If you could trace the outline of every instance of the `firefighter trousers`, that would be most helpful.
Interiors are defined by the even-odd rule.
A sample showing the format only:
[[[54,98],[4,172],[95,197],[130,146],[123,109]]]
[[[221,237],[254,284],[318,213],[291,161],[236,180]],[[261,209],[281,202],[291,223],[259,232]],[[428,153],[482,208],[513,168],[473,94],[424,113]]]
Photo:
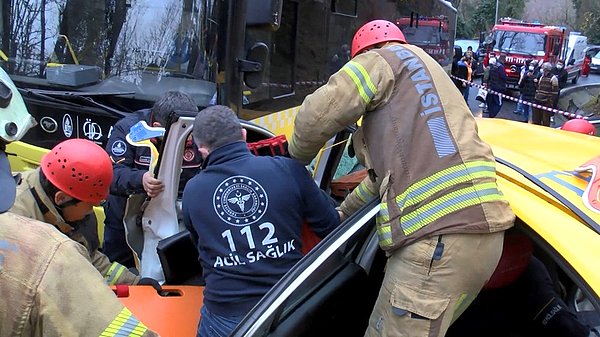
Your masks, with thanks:
[[[483,286],[488,281],[495,269],[501,256],[504,236],[503,232],[480,234],[449,234],[429,237],[397,250],[388,258],[385,275],[365,336],[371,337],[378,336],[437,337],[444,336],[450,324],[460,316],[477,295]]]

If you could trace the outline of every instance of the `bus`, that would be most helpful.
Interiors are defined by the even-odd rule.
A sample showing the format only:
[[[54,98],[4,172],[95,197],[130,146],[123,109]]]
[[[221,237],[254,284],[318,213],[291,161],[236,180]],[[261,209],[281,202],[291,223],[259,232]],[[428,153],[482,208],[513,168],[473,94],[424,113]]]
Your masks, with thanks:
[[[20,143],[11,145],[18,157],[13,159],[13,168],[32,167],[44,151],[69,138],[85,138],[104,146],[110,135],[112,126],[117,120],[138,109],[149,107],[167,90],[181,90],[192,96],[200,108],[216,103],[230,106],[243,120],[253,121],[277,134],[290,134],[294,115],[304,97],[326,82],[331,74],[340,69],[350,57],[351,40],[356,29],[371,19],[386,19],[393,22],[402,17],[425,18],[444,18],[439,22],[445,48],[426,48],[444,65],[450,59],[456,28],[456,10],[448,0],[378,0],[374,1],[342,0],[321,1],[303,0],[220,1],[210,0],[57,0],[14,0],[2,2],[0,9],[0,64],[9,74],[22,93],[30,112],[38,122]],[[407,37],[430,35],[431,25],[421,24],[408,28]],[[16,164],[18,158],[26,159]]]

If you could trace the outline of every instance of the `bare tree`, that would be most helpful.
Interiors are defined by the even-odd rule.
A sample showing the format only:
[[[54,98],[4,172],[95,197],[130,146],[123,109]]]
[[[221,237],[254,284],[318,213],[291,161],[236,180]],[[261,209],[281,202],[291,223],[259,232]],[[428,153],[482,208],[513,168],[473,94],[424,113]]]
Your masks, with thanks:
[[[180,24],[182,9],[181,0],[172,0],[162,6],[160,15],[156,17],[158,7],[153,9],[151,18],[147,15],[148,7],[142,5],[132,8],[129,13],[117,45],[113,62],[112,73],[133,81],[139,80],[143,71],[148,68],[164,73],[170,56],[176,39],[178,38],[178,28]]]

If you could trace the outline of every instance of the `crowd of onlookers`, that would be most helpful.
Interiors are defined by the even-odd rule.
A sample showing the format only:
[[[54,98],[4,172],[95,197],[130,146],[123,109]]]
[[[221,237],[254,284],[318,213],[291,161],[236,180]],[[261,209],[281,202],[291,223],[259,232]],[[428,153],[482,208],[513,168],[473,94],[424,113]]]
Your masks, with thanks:
[[[547,62],[542,63],[534,59],[528,59],[521,68],[518,83],[519,101],[513,114],[522,115],[524,121],[539,125],[550,126],[552,112],[541,108],[537,108],[523,102],[533,103],[550,108],[556,108],[560,92],[567,85],[568,75],[564,60],[559,60],[554,64]],[[507,94],[506,54],[501,54],[496,57],[490,57],[487,65],[483,64],[483,74],[481,84],[485,89],[479,90],[485,95],[478,95],[481,102],[479,106],[489,118],[495,118],[502,108],[502,98],[496,93]],[[469,97],[469,90],[473,83],[475,70],[478,66],[479,55],[469,46],[464,54],[460,47],[455,47],[451,73],[455,84],[467,102]],[[586,72],[585,61],[581,74],[586,77],[589,73],[589,59]]]

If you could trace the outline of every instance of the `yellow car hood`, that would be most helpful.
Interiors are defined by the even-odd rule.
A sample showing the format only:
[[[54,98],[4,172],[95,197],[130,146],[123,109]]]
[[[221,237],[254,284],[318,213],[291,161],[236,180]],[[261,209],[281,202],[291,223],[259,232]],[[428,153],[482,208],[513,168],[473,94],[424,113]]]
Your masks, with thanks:
[[[595,175],[591,172],[576,172],[578,168],[591,168],[596,166],[587,163],[595,159],[600,169],[600,138],[523,123],[499,119],[478,119],[479,136],[491,146],[497,161],[498,183],[516,215],[552,246],[592,288],[596,295],[600,295],[600,269],[596,266],[600,258],[600,209],[595,209],[598,205],[598,190],[593,187]]]

